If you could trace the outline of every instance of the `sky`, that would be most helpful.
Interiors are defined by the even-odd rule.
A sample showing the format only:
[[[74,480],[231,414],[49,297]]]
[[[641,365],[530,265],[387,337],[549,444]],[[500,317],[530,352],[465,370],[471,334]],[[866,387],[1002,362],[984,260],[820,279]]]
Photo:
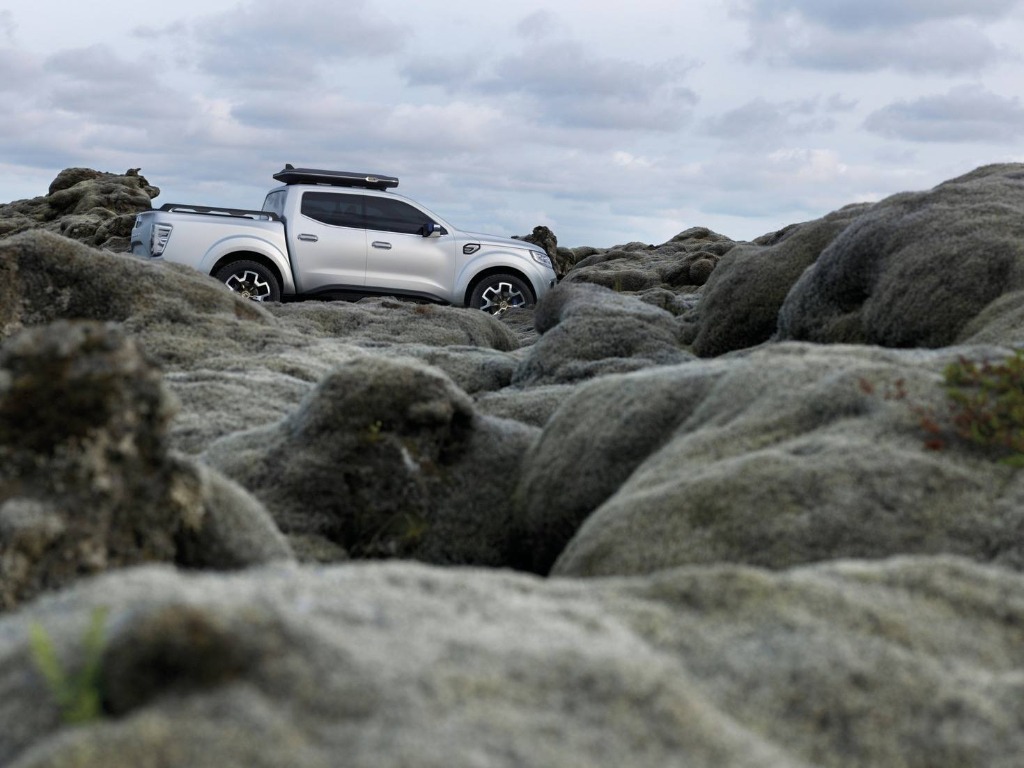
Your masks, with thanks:
[[[927,189],[988,163],[1024,161],[1024,0],[533,0],[496,4],[465,0],[105,0],[101,5],[50,0],[0,0],[0,91],[7,106],[0,114],[0,203],[43,195],[59,170],[74,166],[119,173],[135,167],[162,192],[155,202],[259,208],[283,165],[398,175],[402,192],[462,229],[510,236],[548,225],[561,245],[606,247],[629,242],[663,243],[689,227],[704,226],[736,240],[749,240],[856,202],[875,201],[897,192]]]

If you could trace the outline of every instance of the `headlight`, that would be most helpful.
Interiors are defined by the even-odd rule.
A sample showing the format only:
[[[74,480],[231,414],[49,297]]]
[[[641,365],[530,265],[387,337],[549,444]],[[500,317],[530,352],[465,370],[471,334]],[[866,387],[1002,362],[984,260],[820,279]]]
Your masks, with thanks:
[[[543,266],[553,269],[553,265],[549,257],[545,253],[537,251],[530,251],[533,260]]]

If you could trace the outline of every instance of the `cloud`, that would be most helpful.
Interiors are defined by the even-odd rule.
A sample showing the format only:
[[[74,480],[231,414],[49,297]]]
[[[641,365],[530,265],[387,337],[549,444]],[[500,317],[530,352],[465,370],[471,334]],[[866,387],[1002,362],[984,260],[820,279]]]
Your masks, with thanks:
[[[976,73],[1012,55],[995,44],[986,25],[1006,17],[1020,4],[1020,0],[864,0],[860,2],[845,0],[790,0],[783,2],[764,0],[741,0],[733,5],[736,13],[747,20],[750,44],[746,52],[747,59],[763,61],[776,66],[791,66],[815,70],[869,72],[885,70],[947,74]]]
[[[554,37],[565,37],[567,33],[565,23],[555,14],[546,10],[539,10],[523,18],[516,26],[516,32],[521,38],[539,40]]]
[[[2,10],[0,13],[0,36],[6,39],[9,44],[15,41],[17,26],[14,20],[14,16],[12,12],[8,10]]]
[[[870,29],[891,29],[911,27],[930,22],[958,19],[969,19],[977,21],[993,21],[1008,17],[1019,5],[1019,0],[744,0],[738,0],[732,4],[737,12],[758,22],[788,18],[798,16],[820,26],[838,31],[849,30],[856,33]]]
[[[412,30],[404,24],[392,22],[374,12],[366,0],[346,0],[342,3],[331,0],[307,0],[289,5],[285,11],[276,0],[251,0],[228,13],[204,18],[192,26],[198,47],[198,63],[201,71],[220,80],[269,88],[288,88],[317,81],[327,67],[342,62],[387,56],[400,51]]]
[[[954,88],[945,94],[925,97],[911,101],[902,101],[891,104],[869,115],[864,124],[867,130],[889,138],[920,142],[998,142],[1014,140],[1024,136],[1024,109],[1018,99],[1002,97],[980,86],[961,85]]]
[[[523,106],[520,116],[530,115],[548,124],[571,129],[673,131],[683,126],[690,118],[699,96],[683,82],[694,64],[688,59],[677,57],[652,63],[642,63],[593,53],[591,49],[574,40],[553,39],[549,33],[539,34],[533,27],[542,23],[553,27],[545,12],[524,19],[528,33],[521,50],[497,57],[488,68],[479,68],[466,58],[427,57],[410,60],[401,71],[408,84],[440,87],[450,94],[471,95],[479,99],[507,102],[509,98],[519,99]]]
[[[47,77],[45,87],[35,97],[54,109],[75,114],[103,124],[110,124],[123,121],[136,124],[157,120],[175,119],[182,114],[182,97],[158,79],[155,73],[143,62],[130,62],[123,59],[108,45],[94,45],[84,48],[62,51],[46,59],[42,67]]]
[[[425,86],[438,86],[450,92],[465,90],[464,85],[477,79],[481,70],[480,58],[472,54],[461,56],[422,56],[402,66],[401,74],[408,85],[416,87]]]
[[[822,110],[818,99],[772,103],[760,97],[739,107],[704,121],[702,130],[709,135],[728,141],[740,141],[761,146],[778,143],[781,139],[813,133],[831,132],[835,127],[835,121],[831,118],[820,114]],[[825,107],[826,112],[831,108],[831,100]]]
[[[43,75],[39,61],[36,57],[14,48],[0,48],[0,93],[23,94],[26,98],[31,97]]]
[[[768,167],[772,175],[789,181],[800,180],[816,182],[832,182],[849,173],[849,166],[841,160],[839,153],[833,150],[823,149],[792,148],[773,151],[768,156]]]
[[[480,155],[492,153],[494,146],[500,146],[518,157],[523,136],[529,136],[528,128],[508,119],[506,114],[492,107],[458,100],[436,104],[378,103],[348,98],[338,93],[315,94],[301,92],[285,102],[271,94],[255,97],[231,107],[225,119],[269,144],[300,153],[310,160],[301,162],[322,167],[333,157],[349,164],[371,157],[385,164],[413,168],[419,175],[447,171],[462,159],[496,171],[498,158],[491,158],[486,165],[479,162]],[[299,166],[301,158],[294,153],[288,161]],[[382,173],[393,173],[390,168],[375,168]],[[513,167],[507,171],[515,176]]]
[[[421,152],[424,145],[424,137],[431,137],[431,150],[435,152],[458,152],[475,151],[486,152],[494,147],[496,138],[516,131],[515,126],[509,127],[503,126],[506,116],[495,108],[458,101],[439,105],[422,105],[400,104],[391,108],[386,118],[378,127],[381,137],[391,145]]]
[[[858,100],[847,98],[839,94],[833,94],[828,98],[827,111],[834,113],[846,113],[854,111],[858,105]]]

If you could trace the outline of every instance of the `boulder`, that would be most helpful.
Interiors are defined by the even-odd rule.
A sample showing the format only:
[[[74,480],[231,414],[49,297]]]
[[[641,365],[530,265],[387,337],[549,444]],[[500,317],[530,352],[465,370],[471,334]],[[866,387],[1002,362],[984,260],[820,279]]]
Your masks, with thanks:
[[[411,360],[366,355],[343,365],[321,380],[292,414],[276,424],[232,435],[216,441],[202,455],[203,460],[243,486],[263,502],[303,557],[310,541],[321,551],[326,540],[353,557],[407,557],[434,563],[504,565],[509,561],[509,531],[513,523],[511,499],[523,455],[538,430],[523,424],[477,414],[469,397],[441,372]]]
[[[541,247],[550,258],[557,275],[561,278],[572,266],[571,257],[567,258],[571,252],[566,249],[559,249],[557,243],[557,236],[547,227],[542,225],[535,227],[529,235],[519,236],[512,236],[516,239],[524,241]]]
[[[33,230],[0,241],[0,339],[22,328],[64,319],[84,319],[127,324],[135,332],[155,331],[147,336],[147,350],[162,362],[191,360],[190,344],[210,344],[214,323],[223,331],[225,326],[243,321],[250,325],[273,326],[274,318],[256,303],[242,299],[215,281],[188,268],[143,261],[130,256],[102,251],[44,230]],[[216,338],[217,349],[244,348],[244,339],[240,346],[226,333],[227,338]],[[159,344],[157,331],[174,328],[174,338]]]
[[[340,301],[329,302],[309,301],[268,305],[269,311],[295,329],[321,338],[341,338],[374,346],[412,343],[438,347],[453,346],[474,346],[509,352],[520,347],[516,335],[497,318],[478,310],[409,302],[388,298],[365,298],[355,303]]]
[[[64,321],[24,332],[7,340],[0,351],[0,610],[9,609],[46,590],[63,588],[85,575],[144,562],[169,562],[192,567],[234,568],[291,556],[287,545],[265,511],[241,489],[211,471],[168,453],[166,430],[173,408],[158,372],[116,326]]]
[[[543,427],[550,417],[575,390],[577,385],[573,383],[538,386],[522,389],[511,387],[506,387],[500,390],[478,394],[475,403],[478,411],[493,416],[515,420],[538,427]]]
[[[704,227],[694,227],[677,235],[669,241],[659,246],[634,243],[616,246],[609,249],[591,249],[592,253],[579,259],[565,278],[568,282],[581,282],[599,284],[618,292],[637,293],[643,298],[648,292],[660,289],[678,293],[691,293],[708,280],[722,256],[730,251],[737,243]]]
[[[828,343],[859,343],[895,347],[940,347],[953,344],[972,320],[1002,295],[1024,290],[1024,164],[989,165],[924,192],[898,194],[876,204],[847,227],[793,286],[779,313],[778,338]]]
[[[733,562],[775,568],[841,558],[882,558],[906,554],[954,554],[1018,569],[1024,567],[1024,478],[994,450],[959,439],[942,371],[961,356],[979,360],[1006,358],[1006,349],[971,347],[930,352],[786,343],[765,346],[743,355],[614,377],[581,387],[547,423],[537,449],[531,451],[522,474],[526,507],[518,516],[533,536],[552,535],[546,550],[552,553],[576,521],[584,521],[553,565],[552,574],[571,576],[600,576],[644,573],[679,565]],[[580,471],[556,475],[566,464],[559,456],[571,456]],[[546,518],[548,529],[535,527]]]
[[[444,373],[465,393],[478,396],[507,389],[518,361],[516,357],[484,346],[401,343],[390,345],[369,345],[358,337],[351,339],[307,338],[305,344],[270,355],[255,355],[247,363],[240,356],[224,355],[208,361],[201,367],[168,372],[164,380],[183,405],[171,427],[171,439],[175,450],[198,454],[216,440],[232,433],[277,422],[292,412],[318,381],[330,374],[336,367],[367,356],[418,360]],[[282,324],[287,330],[289,320],[285,318]],[[382,317],[380,327],[387,327]]]
[[[138,173],[139,169],[130,169],[123,174],[101,172],[86,168],[69,168],[61,172],[50,185],[47,195],[0,206],[0,236],[39,228],[75,239],[88,244],[116,251],[127,251],[132,227],[137,213],[152,209],[151,200],[159,195],[159,190]]]
[[[233,433],[277,422],[292,412],[314,386],[316,377],[266,369],[255,366],[249,370],[213,370],[206,368],[165,372],[164,381],[180,405],[168,429],[168,442],[174,450],[187,454],[197,455],[217,439]]]
[[[518,363],[518,358],[508,353],[482,346],[458,345],[403,344],[392,348],[375,350],[376,354],[389,357],[413,358],[442,371],[463,391],[472,396],[500,390],[508,387]]]
[[[359,351],[334,344],[326,349],[317,338],[281,323],[261,305],[241,298],[216,281],[186,267],[143,261],[127,255],[104,252],[41,229],[0,240],[0,340],[22,330],[69,318],[118,323],[154,363],[173,375],[168,383],[190,406],[170,428],[174,447],[196,452],[209,440],[235,430],[272,422],[295,405],[314,380]],[[240,399],[226,402],[223,391],[235,385],[241,370],[246,381]],[[269,408],[252,407],[261,402],[273,403]]]
[[[958,334],[956,343],[966,345],[1007,344],[1015,345],[1024,335],[1024,290],[1014,290],[1003,294],[989,304],[980,312],[968,321]]]
[[[563,281],[541,299],[535,311],[534,322],[539,338],[526,352],[513,377],[512,384],[518,387],[571,383],[610,373],[634,370],[653,365],[671,364],[694,358],[680,347],[674,318],[670,313],[638,299],[595,284],[567,282]]]
[[[703,357],[715,356],[731,351],[755,346],[772,338],[777,329],[779,311],[793,285],[829,244],[855,220],[872,206],[855,203],[815,221],[793,226],[750,243],[738,244],[723,255],[704,286],[700,300],[682,316],[683,341],[692,345],[693,353]]]
[[[581,387],[560,389],[560,405],[540,425],[544,430],[526,457],[516,493],[518,526],[512,530],[518,557],[514,567],[545,575],[587,518],[621,487],[636,469],[664,445],[713,389],[728,367],[705,364],[649,368],[628,376],[604,376]]]
[[[669,570],[647,578],[547,581],[503,572],[436,568],[407,563],[251,569],[239,575],[185,574],[154,566],[105,575],[0,619],[0,763],[16,768],[72,764],[81,768],[117,768],[147,764],[155,754],[166,768],[244,765],[253,768],[406,765],[443,766],[688,766],[714,768],[809,768],[813,766],[1016,766],[1024,745],[1020,628],[1024,621],[1024,576],[954,558],[908,558],[874,563],[848,561],[776,572],[727,565]],[[87,667],[95,671],[71,689],[99,694],[99,706],[74,727],[37,665],[37,650],[45,642],[70,676]]]

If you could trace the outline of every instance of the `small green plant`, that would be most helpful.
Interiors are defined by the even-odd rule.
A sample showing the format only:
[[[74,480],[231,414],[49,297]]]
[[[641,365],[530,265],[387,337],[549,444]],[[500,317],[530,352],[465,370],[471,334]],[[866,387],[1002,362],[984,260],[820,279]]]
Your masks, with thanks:
[[[978,363],[962,358],[945,369],[945,381],[951,404],[952,428],[958,436],[975,444],[994,449],[1002,454],[1001,462],[1018,467],[1024,466],[1024,352],[1018,351],[1009,357],[995,363]]]
[[[99,680],[105,639],[105,624],[109,609],[100,606],[92,612],[90,623],[82,640],[83,666],[76,675],[69,675],[58,658],[52,639],[45,629],[37,621],[30,625],[30,648],[35,666],[44,678],[51,693],[59,707],[63,721],[71,725],[89,722],[100,717],[102,713],[102,704]]]
[[[381,435],[383,427],[383,424],[381,420],[375,420],[368,425],[365,429],[364,438],[367,443],[374,444],[378,442],[382,439]]]
[[[912,402],[903,378],[880,386],[865,378],[859,379],[859,389],[866,394],[877,395],[888,401],[904,401],[918,419],[918,423],[926,435],[924,445],[928,450],[944,450],[952,440],[963,440],[988,450],[1003,463],[1017,467],[1024,467],[1024,351],[1019,351],[997,362],[975,362],[962,357],[945,368],[944,381],[949,406],[944,414],[934,408]]]

